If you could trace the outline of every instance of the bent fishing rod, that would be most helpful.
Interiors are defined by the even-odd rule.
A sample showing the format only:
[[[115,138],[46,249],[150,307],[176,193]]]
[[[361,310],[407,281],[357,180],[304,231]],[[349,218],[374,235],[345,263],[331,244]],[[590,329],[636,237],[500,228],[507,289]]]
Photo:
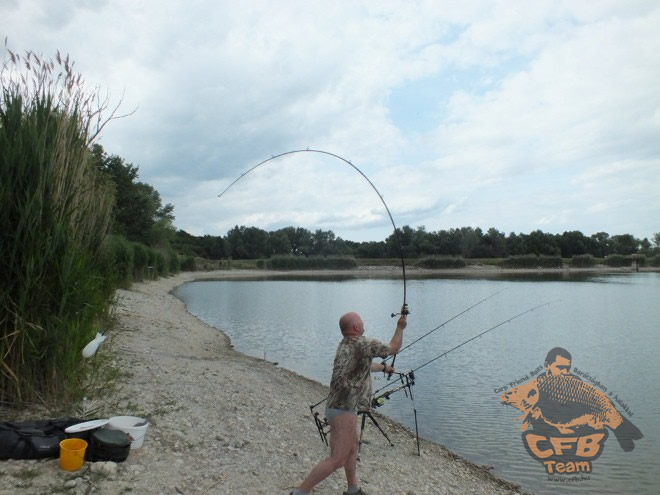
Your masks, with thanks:
[[[362,176],[376,193],[380,199],[388,215],[394,230],[395,237],[401,260],[403,284],[403,302],[399,313],[392,313],[391,317],[402,315],[408,315],[409,311],[406,299],[406,273],[404,255],[399,232],[389,208],[386,203],[383,196],[379,191],[374,184],[355,164],[339,155],[327,151],[307,148],[303,149],[289,151],[275,155],[258,163],[243,173],[221,192],[218,196],[219,199],[233,186],[247,175],[256,169],[278,158],[299,153],[313,153],[325,155],[338,159],[350,166]]]

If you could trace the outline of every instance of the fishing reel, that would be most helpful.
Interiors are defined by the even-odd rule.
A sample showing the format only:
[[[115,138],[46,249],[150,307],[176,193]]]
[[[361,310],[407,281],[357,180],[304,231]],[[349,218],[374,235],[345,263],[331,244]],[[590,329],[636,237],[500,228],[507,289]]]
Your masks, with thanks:
[[[408,307],[409,306],[405,303],[404,303],[401,308],[400,312],[398,313],[393,313],[392,312],[391,317],[400,316],[406,316],[410,314]]]
[[[415,379],[414,370],[407,373],[398,373],[401,384],[400,386],[392,390],[386,392],[376,397],[372,397],[372,406],[374,409],[381,406],[385,404],[385,400],[389,400],[391,395],[398,391],[403,390],[407,398],[413,399],[412,392],[412,388],[415,384]],[[408,391],[411,391],[409,396]]]

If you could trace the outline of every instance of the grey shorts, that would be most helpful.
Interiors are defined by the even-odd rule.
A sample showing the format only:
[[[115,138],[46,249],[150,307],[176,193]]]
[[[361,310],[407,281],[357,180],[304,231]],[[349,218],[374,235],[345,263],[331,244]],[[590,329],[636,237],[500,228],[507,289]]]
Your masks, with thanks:
[[[345,413],[350,413],[356,415],[357,415],[357,411],[355,410],[346,410],[342,409],[330,408],[326,407],[325,412],[325,416],[327,421],[329,422],[338,416]]]

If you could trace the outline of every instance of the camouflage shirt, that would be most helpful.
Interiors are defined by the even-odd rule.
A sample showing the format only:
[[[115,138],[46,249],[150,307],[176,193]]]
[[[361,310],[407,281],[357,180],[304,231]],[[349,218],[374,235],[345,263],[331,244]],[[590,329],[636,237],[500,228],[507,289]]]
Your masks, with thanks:
[[[327,407],[332,408],[348,410],[369,411],[371,406],[371,389],[370,366],[374,357],[387,357],[391,352],[390,347],[376,340],[360,336],[347,336],[339,343],[334,362]]]

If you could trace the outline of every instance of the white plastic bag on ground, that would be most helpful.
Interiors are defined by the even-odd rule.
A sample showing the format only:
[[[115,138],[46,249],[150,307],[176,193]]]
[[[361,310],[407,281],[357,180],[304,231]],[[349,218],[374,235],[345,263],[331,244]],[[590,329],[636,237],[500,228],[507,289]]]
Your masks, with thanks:
[[[107,337],[99,332],[94,339],[87,344],[82,351],[82,355],[84,358],[88,358],[94,355],[100,345]]]

